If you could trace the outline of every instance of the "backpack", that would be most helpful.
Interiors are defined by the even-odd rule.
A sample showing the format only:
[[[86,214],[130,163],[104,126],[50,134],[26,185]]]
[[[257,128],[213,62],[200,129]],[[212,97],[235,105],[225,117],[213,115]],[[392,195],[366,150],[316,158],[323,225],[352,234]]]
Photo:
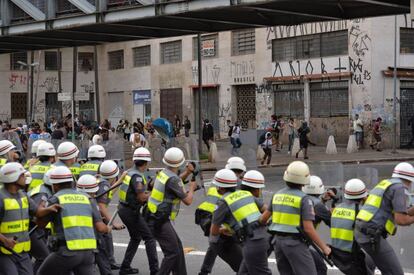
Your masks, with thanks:
[[[264,143],[266,139],[266,132],[265,132],[261,135],[260,135],[258,144],[260,145]]]
[[[231,137],[233,132],[233,126],[229,126],[228,136]]]

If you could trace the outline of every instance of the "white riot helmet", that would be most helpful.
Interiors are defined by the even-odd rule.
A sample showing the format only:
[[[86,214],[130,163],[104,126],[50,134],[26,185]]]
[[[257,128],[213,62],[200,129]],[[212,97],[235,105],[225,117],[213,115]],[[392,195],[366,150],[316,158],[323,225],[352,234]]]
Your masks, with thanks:
[[[53,145],[53,144],[47,142],[43,142],[38,146],[37,153],[36,152],[37,157],[42,156],[47,156],[51,157],[56,155],[56,151]]]
[[[246,172],[244,176],[243,177],[241,184],[247,186],[260,189],[265,188],[265,179],[263,175],[263,174],[258,171],[254,170],[249,170],[251,171]]]
[[[49,176],[49,180],[52,185],[64,183],[73,182],[73,177],[71,172],[70,169],[65,166],[60,166],[52,168]]]
[[[309,168],[307,164],[301,161],[295,161],[291,163],[290,163],[285,172],[283,178],[285,182],[288,182],[301,185],[308,185],[310,182],[310,175]]]
[[[52,186],[51,182],[50,181],[50,176],[52,169],[50,169],[44,174],[43,179],[43,183],[47,186]]]
[[[320,195],[324,193],[325,192],[325,188],[322,181],[320,177],[313,175],[311,176],[310,177],[310,184],[302,187],[302,191],[307,194],[312,195]]]
[[[222,169],[217,172],[216,173],[212,181],[212,184],[218,187],[227,188],[237,187],[238,178],[237,177],[234,172],[228,169]]]
[[[94,135],[92,139],[93,146],[94,145],[101,144],[102,142],[102,137],[99,135]]]
[[[368,194],[366,187],[366,186],[362,180],[358,179],[351,179],[345,184],[344,197],[346,199],[351,199],[349,200],[356,199],[360,199],[364,198],[369,195]]]
[[[242,158],[238,157],[232,157],[230,158],[229,158],[225,167],[225,169],[235,170],[239,170],[245,172],[246,172],[247,168],[246,170],[245,162]]]
[[[99,189],[99,182],[96,177],[95,177],[91,175],[84,175],[80,177],[77,182],[77,190],[82,192],[89,193],[96,193]]]
[[[27,172],[20,163],[14,162],[9,162],[11,163],[6,163],[0,170],[1,183],[14,183],[18,181],[19,177]]]
[[[88,158],[95,158],[104,159],[106,157],[106,153],[104,147],[100,145],[92,145],[88,150]]]
[[[99,170],[99,174],[105,179],[109,179],[116,178],[119,174],[119,168],[117,164],[114,161],[110,160],[106,160],[100,165]]]
[[[144,147],[140,147],[135,150],[133,156],[133,161],[140,160],[146,161],[149,162],[151,161],[151,155],[149,151],[149,150]]]
[[[411,182],[414,182],[414,168],[411,164],[406,162],[402,162],[395,166],[392,176],[394,178],[398,178],[407,180]]]
[[[37,140],[33,142],[31,148],[31,153],[35,155],[37,155],[38,147],[42,144],[47,142],[44,140]]]
[[[0,156],[3,155],[7,154],[10,151],[16,148],[14,144],[8,140],[1,140],[0,143]]]
[[[58,147],[57,152],[59,159],[63,160],[67,160],[72,159],[77,157],[79,153],[79,151],[76,145],[71,142],[62,142]]]
[[[227,164],[228,164],[232,162],[240,162],[244,164],[245,164],[245,161],[240,157],[239,157],[235,156],[237,157],[231,157],[227,160]]]
[[[166,151],[162,160],[164,164],[170,167],[174,167],[175,168],[179,167],[185,162],[185,158],[183,153],[181,149],[174,147],[172,147]]]

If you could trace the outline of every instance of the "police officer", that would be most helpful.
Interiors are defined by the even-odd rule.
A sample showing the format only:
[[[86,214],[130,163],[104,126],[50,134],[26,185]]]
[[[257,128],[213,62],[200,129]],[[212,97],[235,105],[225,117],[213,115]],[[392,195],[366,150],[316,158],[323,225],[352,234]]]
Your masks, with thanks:
[[[177,174],[180,166],[186,161],[183,153],[179,148],[173,147],[166,151],[163,158],[163,162],[167,167],[159,172],[156,178],[154,186],[148,201],[148,222],[164,254],[164,258],[161,264],[158,275],[166,275],[172,272],[175,274],[186,275],[187,273],[182,243],[170,222],[175,220],[178,214],[181,200],[185,205],[192,205],[194,191],[197,186],[195,181],[190,182],[189,191],[186,192],[182,181]]]
[[[414,212],[412,208],[408,210],[409,202],[409,198],[407,194],[414,180],[414,168],[411,164],[403,162],[397,165],[394,169],[391,179],[381,181],[371,192],[362,208],[358,213],[355,228],[355,239],[362,248],[373,260],[376,265],[383,275],[403,275],[404,273],[399,261],[394,251],[385,238],[389,235],[394,235],[396,232],[396,225],[407,226],[414,223]]]
[[[45,142],[38,145],[37,158],[39,162],[30,167],[30,172],[32,176],[32,181],[30,184],[28,189],[29,191],[37,187],[43,183],[43,179],[45,174],[50,168],[52,163],[56,162],[55,161],[56,152],[54,146],[50,143]]]
[[[76,145],[71,142],[62,142],[58,147],[57,151],[58,161],[53,165],[54,167],[65,166],[69,168],[75,180],[79,179],[80,169],[80,165],[77,161],[77,158],[79,154],[79,151]]]
[[[30,254],[35,260],[33,267],[34,273],[36,273],[40,266],[49,254],[50,252],[47,245],[47,238],[48,232],[43,228],[38,227],[30,234],[31,243],[31,247]],[[44,175],[43,184],[39,185],[33,189],[28,193],[29,197],[35,202],[38,207],[40,205],[45,206],[47,201],[53,194],[52,190],[52,186],[49,179],[50,173],[50,169]],[[29,227],[31,231],[35,225],[34,221],[31,221]],[[50,226],[46,227],[50,229]]]
[[[81,166],[80,171],[80,176],[86,175],[86,174],[95,176],[98,173],[99,167],[104,160],[106,156],[106,153],[104,147],[100,145],[92,145],[88,150],[88,161]]]
[[[240,188],[241,180],[242,178],[247,169],[246,170],[245,162],[242,158],[238,157],[232,157],[230,158],[229,158],[225,167],[227,169],[231,170],[235,173],[239,180],[238,183],[238,184]]]
[[[24,166],[25,169],[30,169],[31,166],[39,162],[38,158],[37,157],[37,152],[39,145],[47,142],[44,140],[37,140],[33,142],[31,146],[31,158],[27,160]]]
[[[260,213],[266,210],[268,206],[265,206],[261,197],[261,191],[265,186],[265,180],[263,175],[259,171],[251,170],[244,175],[241,185],[241,190],[222,196],[226,207],[221,204],[216,211],[214,215],[218,215],[221,210],[226,211],[230,211],[231,215],[226,215],[227,223],[236,231],[241,230],[243,253],[243,259],[238,275],[271,274],[267,261],[270,235],[267,232],[267,228],[259,223]],[[218,220],[214,219],[215,223]]]
[[[345,184],[344,197],[346,199],[333,210],[331,221],[332,259],[341,272],[347,275],[363,275],[374,274],[375,266],[372,267],[368,270],[364,253],[354,239],[354,230],[356,217],[362,204],[363,204],[368,195],[365,183],[358,179],[351,179]]]
[[[210,227],[211,230],[209,239],[210,243],[210,247],[213,252],[221,258],[231,267],[234,272],[238,272],[240,268],[243,257],[241,245],[239,240],[234,231],[229,224],[222,223],[222,218],[221,210],[226,210],[226,202],[220,199],[214,209],[220,209],[218,213],[213,212],[212,223],[216,224],[215,228]],[[221,169],[215,175],[212,184],[216,186],[218,194],[222,196],[235,192],[238,183],[238,179],[234,172],[228,169]]]
[[[101,275],[112,275],[112,272],[110,263],[103,237],[104,234],[97,232],[96,231],[97,239],[98,252],[96,255],[96,263]],[[99,189],[99,183],[98,179],[94,176],[90,175],[84,175],[79,178],[76,184],[77,190],[84,193],[88,195],[90,201],[96,203],[95,196]],[[113,229],[121,229],[121,227]]]
[[[217,187],[212,186],[208,189],[205,201],[200,204],[196,210],[195,215],[196,224],[200,226],[206,237],[209,237],[212,217],[212,215],[216,207],[218,201],[221,197],[217,190]],[[209,246],[206,252],[202,266],[199,275],[206,275],[212,272],[212,270],[217,254],[213,248]]]
[[[148,168],[148,164],[151,160],[150,152],[145,147],[140,147],[134,151],[133,157],[134,167],[128,170],[128,174],[124,179],[123,183],[120,188],[119,193],[120,204],[119,205],[119,215],[122,221],[126,226],[130,236],[130,240],[123,261],[121,265],[120,274],[138,274],[138,269],[132,268],[131,263],[135,255],[142,238],[144,240],[150,269],[151,274],[157,274],[158,270],[158,258],[156,250],[156,241],[147,223],[141,215],[141,208],[148,200],[150,193],[148,190],[148,184],[146,176],[144,174]]]
[[[73,184],[73,176],[68,167],[62,166],[51,169],[50,176],[50,181],[55,194],[47,201],[51,205],[59,204],[62,208],[59,212],[48,216],[43,219],[43,223],[52,222],[52,235],[50,238],[51,249],[52,253],[48,256],[40,267],[38,273],[39,275],[58,274],[68,274],[73,271],[75,274],[86,275],[93,274],[93,267],[95,258],[94,252],[97,248],[97,244],[95,230],[100,233],[105,233],[110,230],[102,221],[98,207],[94,201],[90,201],[87,195],[72,188]]]
[[[13,162],[18,160],[18,157],[16,153],[15,152],[15,148],[16,148],[14,144],[7,140],[1,140],[0,143],[0,168],[9,162]]]
[[[315,213],[315,219],[314,224],[316,230],[322,221],[328,226],[330,227],[331,213],[330,211],[322,201],[320,196],[325,193],[325,188],[321,179],[317,176],[311,174],[310,180],[310,184],[302,187],[302,191],[309,196],[309,198],[313,201]],[[327,275],[327,267],[325,263],[323,258],[312,248],[310,250],[314,259],[318,275]]]
[[[302,227],[304,231],[313,242],[322,250],[325,255],[329,255],[332,251],[318,235],[313,224],[315,218],[313,202],[302,190],[302,186],[309,184],[310,180],[309,169],[308,165],[300,161],[295,161],[288,166],[284,174],[283,178],[287,186],[273,195],[271,202],[271,208],[263,213],[260,221],[265,225],[270,217],[272,217],[272,222],[268,229],[274,234],[273,244],[276,256],[278,269],[281,274],[312,275],[317,275],[315,264],[308,246],[304,243],[297,227]]]
[[[0,171],[0,179],[4,186],[0,191],[0,274],[9,275],[29,275],[33,274],[32,264],[28,252],[30,251],[31,245],[29,234],[29,225],[30,215],[35,215],[40,218],[59,209],[57,205],[46,208],[40,206],[36,208],[36,205],[22,190],[25,186],[26,181],[25,176],[25,171],[22,165],[15,162],[4,164]]]
[[[110,160],[106,160],[100,165],[98,178],[99,182],[99,189],[96,194],[98,198],[96,198],[103,221],[107,224],[112,219],[112,215],[109,211],[108,206],[112,200],[113,192],[111,191],[107,192],[111,187],[120,185],[128,172],[124,172],[117,181],[119,173],[119,167],[114,161]],[[120,265],[115,262],[114,255],[114,251],[112,233],[108,233],[106,234],[102,234],[101,242],[105,247],[105,251],[99,251],[101,252],[105,252],[106,255],[103,257],[107,258],[112,270],[116,270],[120,269]],[[123,225],[115,222],[113,222],[111,226],[115,229],[120,229],[124,227]]]

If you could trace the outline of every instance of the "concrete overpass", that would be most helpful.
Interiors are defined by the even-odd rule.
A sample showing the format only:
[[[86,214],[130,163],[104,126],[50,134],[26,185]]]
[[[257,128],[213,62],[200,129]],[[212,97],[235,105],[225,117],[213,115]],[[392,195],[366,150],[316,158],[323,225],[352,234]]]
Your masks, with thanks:
[[[34,50],[87,45],[96,45],[104,43],[175,36],[256,27],[283,25],[290,25],[308,22],[344,19],[397,14],[405,14],[410,12],[410,0],[168,0],[0,0],[0,54],[16,51]]]

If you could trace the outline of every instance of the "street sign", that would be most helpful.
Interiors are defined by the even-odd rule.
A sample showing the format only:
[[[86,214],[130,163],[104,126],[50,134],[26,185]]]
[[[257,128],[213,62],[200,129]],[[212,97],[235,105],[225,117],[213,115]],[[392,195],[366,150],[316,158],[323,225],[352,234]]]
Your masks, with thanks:
[[[58,101],[70,101],[72,100],[72,96],[71,93],[58,93]]]
[[[151,90],[134,90],[133,93],[133,103],[134,105],[141,104],[150,104],[151,102]]]
[[[78,92],[76,93],[75,94],[75,101],[89,101],[90,97],[89,95],[91,94],[87,93],[82,93]]]

